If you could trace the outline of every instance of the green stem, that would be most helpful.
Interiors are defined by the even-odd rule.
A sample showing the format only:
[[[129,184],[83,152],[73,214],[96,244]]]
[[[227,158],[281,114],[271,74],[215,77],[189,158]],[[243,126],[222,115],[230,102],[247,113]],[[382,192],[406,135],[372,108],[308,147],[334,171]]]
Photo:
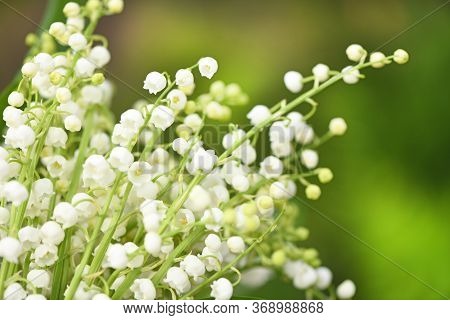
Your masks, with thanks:
[[[5,260],[3,260],[1,264],[0,273],[0,298],[3,299],[3,293],[5,285],[6,277],[7,272],[9,267],[9,263]]]
[[[140,269],[135,269],[130,272],[127,275],[124,280],[112,296],[112,300],[117,300],[121,299],[123,295],[130,287],[134,281],[139,275],[141,273]]]
[[[90,140],[94,127],[94,123],[95,113],[93,108],[89,108],[86,115],[86,122],[81,139],[80,145],[78,149],[78,157],[77,157],[72,176],[72,179],[65,197],[66,201],[71,201],[72,197],[74,196],[78,189],[84,161],[85,161]]]
[[[71,227],[70,229],[66,230],[66,234],[64,239],[58,250],[58,255],[60,258],[56,263],[54,269],[53,286],[52,284],[51,300],[64,298],[64,291],[67,285],[68,278],[70,269],[69,264],[70,260],[66,252],[70,252],[71,238],[73,231]],[[78,150],[78,154],[73,172],[72,179],[67,193],[65,196],[66,201],[71,201],[78,188],[82,170],[82,166],[86,158],[89,143],[94,126],[94,121],[95,113],[93,108],[89,108],[86,115],[86,122],[81,139],[80,145]]]
[[[162,279],[166,274],[168,270],[174,263],[174,259],[178,257],[190,246],[200,237],[204,234],[204,225],[200,225],[194,229],[183,241],[179,243],[176,247],[166,258],[164,262],[158,270],[152,277],[152,281],[156,287],[158,286]]]
[[[98,271],[101,265],[112,238],[113,237],[121,217],[127,201],[128,197],[133,185],[128,182],[125,192],[121,201],[120,207],[113,217],[112,221],[110,226],[102,238],[92,262],[89,269],[89,274],[92,274]],[[92,283],[94,279],[91,279],[88,284]]]
[[[123,176],[121,173],[116,178],[109,194],[106,202],[99,216],[99,220],[97,223],[91,238],[87,243],[86,248],[83,255],[79,265],[77,267],[74,275],[70,283],[65,296],[65,300],[69,300],[72,299],[77,289],[82,277],[82,274],[86,265],[87,265],[95,246],[96,241],[99,237],[101,230],[101,226],[103,222],[107,215],[107,212],[117,189]]]

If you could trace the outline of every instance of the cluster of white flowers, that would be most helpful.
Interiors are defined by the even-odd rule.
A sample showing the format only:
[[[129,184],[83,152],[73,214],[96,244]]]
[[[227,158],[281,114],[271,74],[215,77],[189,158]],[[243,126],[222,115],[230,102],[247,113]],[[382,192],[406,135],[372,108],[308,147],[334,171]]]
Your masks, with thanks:
[[[330,120],[328,132],[321,136],[312,127],[310,120],[317,106],[312,96],[338,80],[353,84],[361,78],[360,70],[366,66],[380,67],[392,61],[403,64],[408,58],[406,52],[399,50],[389,57],[374,52],[366,63],[366,52],[361,46],[351,45],[347,51],[349,59],[358,63],[339,72],[323,64],[315,65],[309,78],[296,71],[287,72],[283,81],[290,92],[299,93],[309,81],[314,84],[304,99],[302,95],[288,103],[284,100],[272,107],[257,104],[247,115],[252,127],[247,131],[234,124],[229,124],[220,144],[212,146],[201,139],[210,122],[228,121],[233,107],[246,104],[248,98],[238,85],[213,82],[208,93],[193,96],[198,75],[210,80],[218,70],[217,60],[204,56],[193,66],[178,70],[173,80],[166,72],[149,72],[142,86],[153,96],[121,114],[119,122],[114,125],[109,109],[112,88],[99,70],[110,61],[110,54],[101,36],[93,35],[93,27],[101,15],[117,13],[123,10],[123,2],[118,0],[90,1],[82,7],[72,1],[63,8],[68,21],[52,23],[49,33],[66,51],[47,52],[41,47],[36,55],[28,57],[22,68],[23,77],[17,89],[10,94],[3,115],[7,128],[3,145],[0,149],[0,296],[6,299],[92,299],[127,298],[141,299],[196,298],[207,287],[214,299],[230,299],[237,284],[260,286],[268,280],[274,270],[284,273],[296,288],[316,292],[331,288],[332,272],[322,265],[316,250],[302,247],[302,243],[308,236],[308,230],[296,224],[298,209],[289,202],[301,188],[308,199],[316,200],[322,192],[318,184],[331,182],[333,175],[330,169],[319,166],[318,146],[333,136],[343,135],[348,128],[343,118]],[[355,292],[355,285],[349,279],[337,287],[338,298],[351,298]],[[258,141],[265,141],[267,136],[271,150],[266,154],[258,149]],[[298,111],[303,103],[311,104],[311,110],[303,114]]]

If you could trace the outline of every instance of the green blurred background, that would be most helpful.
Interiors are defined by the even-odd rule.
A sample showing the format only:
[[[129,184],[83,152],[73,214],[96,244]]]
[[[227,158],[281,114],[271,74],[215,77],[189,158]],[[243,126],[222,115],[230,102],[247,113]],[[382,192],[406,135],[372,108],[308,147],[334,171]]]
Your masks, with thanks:
[[[201,56],[209,55],[218,59],[220,67],[217,77],[231,83],[237,81],[250,96],[250,105],[234,111],[234,120],[243,123],[248,108],[258,103],[271,105],[284,97],[291,98],[283,87],[282,76],[286,70],[296,69],[307,75],[316,63],[323,62],[339,69],[347,64],[344,51],[349,43],[359,43],[373,51],[446,2],[445,6],[382,48],[388,54],[401,47],[410,52],[412,61],[405,66],[392,65],[381,70],[367,70],[367,79],[356,86],[337,85],[319,96],[320,107],[314,122],[317,132],[325,131],[330,117],[343,116],[349,124],[348,134],[342,138],[334,140],[321,150],[321,165],[332,167],[336,179],[324,188],[322,200],[309,204],[382,254],[376,253],[310,208],[303,205],[302,222],[313,231],[308,245],[317,247],[325,264],[334,271],[336,283],[350,277],[357,282],[357,299],[441,299],[450,295],[450,218],[450,124],[450,94],[448,73],[450,69],[450,6],[447,1],[380,0],[374,1],[342,0],[297,1],[291,0],[265,1],[222,1],[192,0],[188,1],[135,0],[126,2],[125,12],[118,16],[104,18],[97,31],[108,36],[113,57],[109,70],[116,78],[117,91],[113,110],[118,113],[140,97],[142,82],[148,72],[155,69],[173,72],[196,61]],[[18,69],[26,49],[22,41],[26,34],[37,29],[31,21],[40,21],[47,1],[1,0],[0,5],[0,88],[5,87]],[[272,298],[301,298],[299,292],[290,285],[274,281],[252,295]],[[198,89],[207,88],[208,83],[201,80]],[[17,12],[6,6],[4,2],[15,8]],[[415,278],[422,279],[426,286]]]

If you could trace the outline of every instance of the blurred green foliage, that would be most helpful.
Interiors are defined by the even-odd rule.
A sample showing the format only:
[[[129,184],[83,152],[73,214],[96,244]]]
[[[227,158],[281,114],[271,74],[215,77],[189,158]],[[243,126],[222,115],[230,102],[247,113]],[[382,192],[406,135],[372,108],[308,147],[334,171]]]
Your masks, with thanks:
[[[410,51],[411,61],[405,66],[391,65],[381,70],[367,70],[367,79],[355,86],[338,85],[318,96],[320,107],[314,122],[317,132],[324,132],[331,117],[343,116],[349,125],[348,135],[331,142],[321,149],[321,165],[332,167],[336,180],[324,187],[321,201],[301,205],[303,212],[302,223],[312,230],[307,244],[318,248],[324,263],[334,271],[336,283],[350,277],[357,283],[357,299],[440,299],[450,295],[450,218],[450,132],[448,123],[450,94],[448,78],[450,55],[450,11],[448,5],[402,34],[407,29],[445,1],[380,0],[376,1],[336,0],[222,1],[191,0],[187,1],[127,1],[125,12],[120,16],[103,19],[99,32],[109,36],[113,59],[109,69],[117,86],[114,111],[118,113],[146,92],[141,89],[142,81],[151,69],[173,72],[196,61],[201,56],[210,55],[218,59],[220,67],[217,77],[227,82],[238,82],[250,96],[250,104],[234,111],[234,120],[244,124],[246,111],[255,103],[271,105],[284,97],[293,98],[283,87],[282,76],[286,70],[296,69],[307,75],[315,63],[324,62],[339,69],[347,64],[344,52],[347,45],[356,41],[372,51],[395,36],[401,35],[381,49],[389,54],[399,47]],[[300,293],[287,283],[274,281],[256,292],[244,291],[245,295],[273,298],[301,298]],[[19,68],[19,59],[12,53],[26,50],[19,46],[2,50],[0,83],[7,84],[7,76]],[[12,12],[2,6],[0,39],[5,42],[10,36],[5,27]],[[371,249],[322,217],[319,211],[369,245]],[[43,5],[22,1],[9,2],[22,9],[33,7],[37,10]],[[198,84],[198,91],[207,90],[208,83],[202,79]],[[29,25],[23,24],[25,33],[34,30]],[[15,28],[19,28],[21,20],[16,16]]]

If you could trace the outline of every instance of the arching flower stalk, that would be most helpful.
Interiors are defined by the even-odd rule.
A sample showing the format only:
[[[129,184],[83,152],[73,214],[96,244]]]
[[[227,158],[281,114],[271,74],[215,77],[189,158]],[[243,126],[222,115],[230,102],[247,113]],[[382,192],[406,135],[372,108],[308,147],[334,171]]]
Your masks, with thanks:
[[[195,95],[195,81],[200,77],[211,79],[218,70],[217,60],[205,56],[192,66],[179,69],[173,78],[166,72],[151,71],[146,77],[143,87],[148,93],[148,99],[137,102],[114,123],[110,107],[113,88],[101,70],[110,60],[106,39],[93,33],[99,17],[123,11],[122,0],[90,1],[84,6],[69,2],[63,10],[68,20],[51,24],[48,34],[36,40],[37,53],[27,58],[22,68],[22,80],[10,97],[2,115],[7,127],[0,153],[0,296],[6,299],[157,299],[176,298],[189,299],[209,296],[219,299],[231,299],[236,285],[260,286],[276,273],[288,278],[297,289],[305,290],[309,298],[352,298],[356,286],[348,279],[333,291],[331,270],[323,266],[316,250],[301,246],[310,233],[305,227],[297,225],[298,209],[289,200],[300,196],[314,201],[321,196],[321,185],[332,181],[333,171],[319,165],[318,146],[346,132],[347,124],[342,118],[332,119],[324,136],[315,132],[310,121],[317,109],[316,95],[339,80],[352,85],[364,77],[360,72],[367,67],[379,68],[394,61],[400,64],[407,62],[408,54],[400,49],[389,57],[377,52],[370,55],[359,45],[349,45],[346,54],[354,64],[337,71],[321,63],[313,67],[311,76],[303,77],[298,71],[288,71],[284,77],[285,87],[297,96],[291,100],[284,99],[272,107],[257,105],[247,115],[251,125],[247,130],[229,122],[233,107],[247,103],[247,98],[238,85],[214,81],[207,93]],[[206,145],[204,137],[210,122],[228,124],[220,145]],[[271,145],[267,153],[260,148],[267,141]],[[56,51],[55,41],[63,51]]]

